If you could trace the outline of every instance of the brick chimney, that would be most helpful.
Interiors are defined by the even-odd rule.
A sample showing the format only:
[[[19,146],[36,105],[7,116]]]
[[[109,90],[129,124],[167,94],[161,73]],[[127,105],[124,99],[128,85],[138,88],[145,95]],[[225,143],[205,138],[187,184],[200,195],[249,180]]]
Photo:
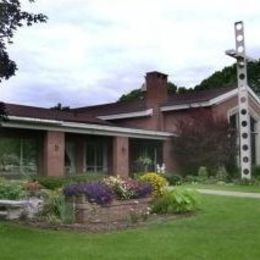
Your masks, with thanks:
[[[168,96],[167,83],[167,81],[168,75],[155,71],[151,72],[148,72],[145,77],[146,81],[145,90],[146,90],[145,94],[145,98],[146,104],[149,107],[153,107],[158,106],[166,101]]]
[[[160,110],[160,105],[167,101],[168,96],[167,83],[167,75],[156,71],[152,71],[154,72],[148,72],[146,75],[145,94],[145,101],[147,108],[153,108],[153,114],[151,118],[150,117],[149,125],[151,129],[158,130],[163,130],[164,124],[164,120],[163,115]]]

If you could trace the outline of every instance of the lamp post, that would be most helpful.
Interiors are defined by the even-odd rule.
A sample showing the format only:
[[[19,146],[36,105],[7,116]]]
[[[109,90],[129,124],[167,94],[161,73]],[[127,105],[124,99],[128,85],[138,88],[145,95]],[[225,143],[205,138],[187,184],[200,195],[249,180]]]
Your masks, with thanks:
[[[238,104],[239,112],[238,110],[239,126],[239,137],[240,153],[240,157],[241,179],[251,179],[251,170],[252,166],[251,151],[251,137],[250,120],[249,109],[248,92],[247,69],[247,60],[251,60],[246,55],[245,47],[244,32],[244,26],[242,21],[234,23],[235,34],[236,50],[227,50],[225,53],[230,56],[237,60],[237,71],[238,93]]]

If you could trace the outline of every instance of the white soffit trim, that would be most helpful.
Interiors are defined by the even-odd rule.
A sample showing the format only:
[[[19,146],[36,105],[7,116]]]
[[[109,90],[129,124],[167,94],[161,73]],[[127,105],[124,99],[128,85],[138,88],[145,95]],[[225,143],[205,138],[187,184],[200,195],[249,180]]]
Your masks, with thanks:
[[[195,103],[187,104],[178,105],[164,106],[159,109],[164,112],[167,111],[171,111],[187,109],[192,108],[202,107],[206,107],[210,106],[210,104],[208,101],[206,102]]]
[[[46,119],[35,118],[27,117],[12,116],[8,116],[6,117],[10,120],[17,121],[21,121],[30,123],[31,122],[35,123],[50,124],[61,125],[62,123],[62,121]]]
[[[70,122],[59,121],[53,120],[49,120],[34,118],[23,117],[9,116],[8,121],[4,121],[0,123],[2,127],[18,128],[23,129],[59,131],[74,133],[91,134],[99,135],[116,136],[123,136],[135,138],[140,138],[153,139],[164,140],[170,137],[177,136],[176,134],[168,132],[131,128],[93,124]]]
[[[237,87],[236,89],[234,89],[228,92],[218,96],[214,98],[209,101],[210,105],[217,105],[237,95],[238,91]]]
[[[249,87],[247,88],[250,95],[254,98],[258,105],[260,105],[260,99],[253,90]]]
[[[260,121],[260,115],[251,107],[249,107],[249,113],[256,121]],[[239,111],[239,107],[237,106],[234,107],[228,110],[227,115],[229,121],[229,118],[233,115],[237,114]]]
[[[149,109],[147,110],[134,112],[128,113],[115,114],[111,115],[102,116],[98,116],[97,118],[103,120],[112,120],[123,119],[139,117],[151,116],[153,113],[153,109]]]
[[[195,103],[178,105],[166,106],[161,107],[160,111],[170,111],[186,109],[193,108],[202,107],[206,107],[214,105],[219,104],[237,95],[237,89],[235,89],[223,94],[218,96],[208,101],[203,102],[199,102]]]
[[[236,88],[224,94],[218,96],[208,101],[204,102],[187,104],[178,105],[166,106],[161,107],[161,111],[170,111],[186,109],[197,107],[205,107],[215,105],[217,105],[228,100],[229,99],[237,95],[238,91],[238,89]],[[253,90],[249,87],[248,86],[248,91],[249,93],[253,98],[260,107],[260,99]]]

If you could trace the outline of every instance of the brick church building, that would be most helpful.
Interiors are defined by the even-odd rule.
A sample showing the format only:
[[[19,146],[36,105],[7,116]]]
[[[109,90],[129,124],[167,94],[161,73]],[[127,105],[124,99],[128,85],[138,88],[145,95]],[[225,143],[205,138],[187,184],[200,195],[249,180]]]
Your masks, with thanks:
[[[34,174],[49,176],[60,176],[78,174],[85,172],[103,172],[116,175],[127,176],[138,170],[138,162],[140,158],[150,158],[150,170],[155,170],[156,165],[164,163],[167,171],[174,172],[178,164],[174,158],[174,149],[172,139],[178,137],[176,126],[179,119],[189,119],[191,112],[197,109],[204,109],[215,117],[222,117],[229,121],[238,122],[238,105],[237,88],[224,88],[186,93],[169,95],[167,88],[167,75],[159,72],[148,72],[145,77],[146,83],[144,99],[130,102],[118,102],[101,105],[81,107],[64,111],[14,104],[6,104],[8,120],[1,122],[0,135],[0,174],[5,175]],[[249,88],[249,97],[252,137],[252,154],[254,164],[260,164],[260,139],[257,134],[260,130],[260,98]]]

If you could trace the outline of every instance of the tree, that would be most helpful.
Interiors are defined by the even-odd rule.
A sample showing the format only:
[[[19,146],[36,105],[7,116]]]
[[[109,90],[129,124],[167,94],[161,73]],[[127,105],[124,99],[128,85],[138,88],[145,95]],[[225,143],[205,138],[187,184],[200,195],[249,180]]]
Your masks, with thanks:
[[[234,170],[236,163],[235,159],[238,151],[236,143],[236,133],[224,118],[213,118],[211,112],[202,108],[200,109],[194,109],[189,117],[179,120],[177,124],[177,130],[179,134],[178,138],[174,138],[173,143],[176,158],[181,170],[182,174],[196,174],[198,170],[201,166],[206,166],[213,174],[221,167],[225,167],[229,171]]]
[[[209,77],[208,78],[203,80],[199,85],[195,86],[194,90],[200,90],[213,89],[223,87],[237,86],[237,75],[236,64],[233,64],[233,65],[226,67],[220,71],[218,71],[214,73]],[[248,83],[251,88],[258,94],[260,94],[260,60],[257,61],[248,63],[247,72],[248,70]]]
[[[120,97],[118,101],[129,101],[140,100],[144,99],[144,90],[143,92],[141,88],[137,89],[135,89],[128,93],[129,94],[124,94]],[[177,92],[177,87],[174,83],[170,82],[167,83],[168,92],[169,94],[173,94]]]
[[[11,60],[8,54],[7,49],[7,44],[12,44],[13,42],[12,40],[17,29],[25,25],[30,26],[35,23],[42,22],[46,22],[47,18],[44,14],[38,13],[40,14],[35,14],[24,11],[21,8],[20,0],[1,0],[0,7],[0,83],[4,79],[8,79],[12,76],[14,76],[17,69],[17,65],[16,65],[15,61]],[[30,2],[34,2],[34,0],[27,0]]]
[[[49,108],[52,110],[61,111],[70,111],[70,107],[68,106],[64,106],[60,103],[57,103],[57,105],[53,107]]]

